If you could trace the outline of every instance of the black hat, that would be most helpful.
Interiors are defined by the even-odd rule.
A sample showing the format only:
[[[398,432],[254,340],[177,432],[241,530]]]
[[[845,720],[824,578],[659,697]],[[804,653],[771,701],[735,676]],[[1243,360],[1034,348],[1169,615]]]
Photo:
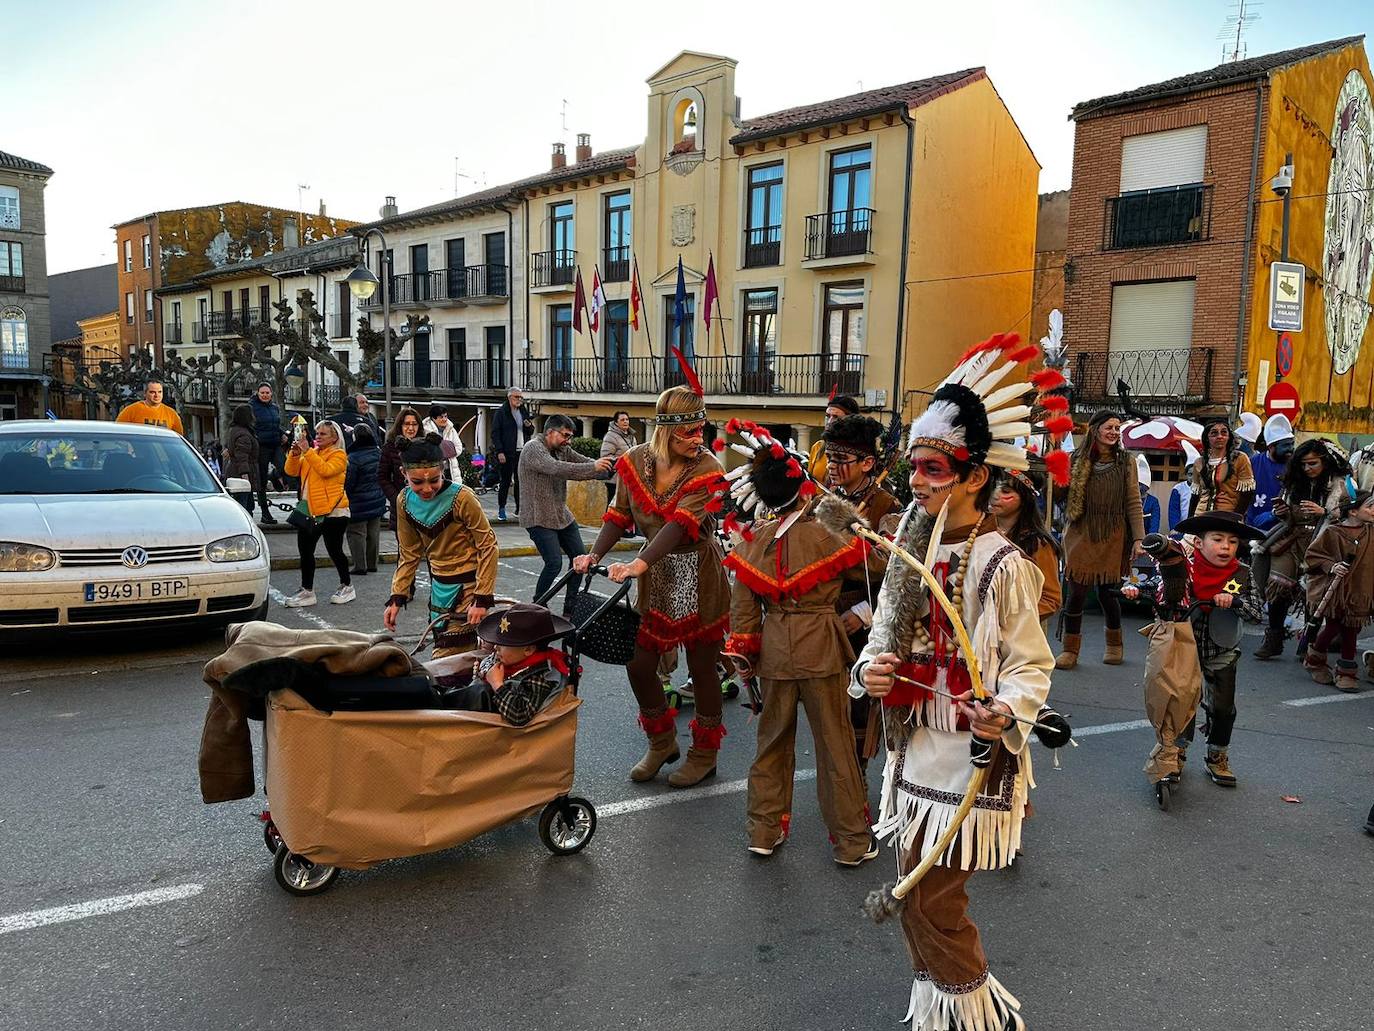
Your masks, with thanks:
[[[574,629],[573,624],[565,618],[555,615],[544,606],[528,603],[517,603],[501,610],[491,612],[481,620],[477,629],[478,638],[490,644],[516,647],[540,644],[564,635]]]
[[[1264,532],[1247,524],[1239,513],[1227,511],[1215,511],[1193,516],[1177,523],[1172,528],[1175,532],[1200,536],[1209,531],[1217,531],[1235,534],[1243,539],[1260,540],[1265,536]]]
[[[877,457],[879,440],[883,433],[883,426],[870,416],[858,415],[847,415],[832,422],[823,432],[823,439],[826,450],[842,451],[867,457]]]
[[[410,439],[400,435],[396,441],[403,466],[409,468],[433,468],[443,466],[444,456],[442,448],[442,438],[436,433],[430,432],[421,437]]]

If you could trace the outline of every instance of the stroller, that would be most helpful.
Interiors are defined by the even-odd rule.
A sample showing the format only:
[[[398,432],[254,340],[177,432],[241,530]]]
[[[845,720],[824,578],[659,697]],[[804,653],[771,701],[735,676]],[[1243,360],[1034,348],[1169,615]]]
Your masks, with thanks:
[[[572,855],[586,847],[596,831],[597,814],[592,802],[570,794],[573,783],[581,649],[602,615],[623,599],[629,584],[600,604],[561,642],[570,675],[564,690],[523,727],[510,726],[497,713],[444,710],[431,678],[452,673],[455,656],[426,665],[427,677],[400,678],[410,708],[381,708],[367,685],[338,684],[336,697],[363,699],[357,707],[323,711],[292,690],[275,690],[267,697],[265,722],[266,782],[270,787],[272,808],[259,815],[278,886],[294,896],[316,895],[331,887],[341,869],[364,869],[385,860],[449,849],[495,828],[539,813],[538,834],[554,855]]]

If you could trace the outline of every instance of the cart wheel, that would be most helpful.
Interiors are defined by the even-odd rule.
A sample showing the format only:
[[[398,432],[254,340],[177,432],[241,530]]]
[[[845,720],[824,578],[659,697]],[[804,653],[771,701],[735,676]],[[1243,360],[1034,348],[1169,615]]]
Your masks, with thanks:
[[[593,837],[596,827],[596,811],[591,803],[581,798],[569,797],[550,802],[542,811],[539,823],[540,838],[548,849],[556,855],[570,855],[581,851]]]
[[[726,699],[733,699],[739,696],[739,687],[737,682],[732,678],[723,679],[721,686],[723,697]]]
[[[294,853],[283,843],[276,850],[273,867],[274,875],[280,887],[288,893],[297,896],[308,896],[322,893],[332,885],[339,872],[337,867],[316,864]]]
[[[1161,811],[1167,812],[1170,811],[1172,790],[1171,786],[1167,780],[1160,781],[1155,784],[1155,791],[1157,799],[1157,803]]]
[[[283,843],[280,834],[272,821],[269,819],[264,822],[263,831],[264,842],[269,852],[275,855],[279,848]]]
[[[682,709],[682,694],[675,688],[667,688],[665,691],[665,699],[667,706],[671,709]]]

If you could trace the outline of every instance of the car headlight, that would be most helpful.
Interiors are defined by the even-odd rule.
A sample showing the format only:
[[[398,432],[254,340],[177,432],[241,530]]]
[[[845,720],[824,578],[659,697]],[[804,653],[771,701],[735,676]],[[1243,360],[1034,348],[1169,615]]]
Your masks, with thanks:
[[[236,562],[257,559],[261,553],[261,547],[256,537],[250,534],[242,534],[220,539],[207,546],[207,556],[211,562]]]
[[[0,572],[32,572],[43,571],[53,568],[56,562],[56,554],[47,548],[18,542],[0,541]]]

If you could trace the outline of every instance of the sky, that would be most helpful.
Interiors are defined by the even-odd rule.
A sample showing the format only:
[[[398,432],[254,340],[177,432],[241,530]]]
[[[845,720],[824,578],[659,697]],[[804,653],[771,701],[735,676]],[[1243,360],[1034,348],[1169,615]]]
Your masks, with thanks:
[[[1041,192],[1070,186],[1074,103],[1220,64],[1232,0],[1160,0],[1148,5],[1083,0],[819,3],[812,0],[594,4],[531,1],[395,0],[386,4],[339,0],[242,0],[232,4],[199,0],[49,0],[26,3],[6,16],[8,104],[0,136],[0,148],[56,169],[46,191],[48,274],[115,261],[113,225],[151,211],[237,200],[315,211],[322,200],[336,216],[369,221],[389,193],[404,211],[547,169],[551,144],[587,132],[596,151],[642,143],[646,119],[647,77],[685,48],[736,58],[743,117],[970,67],[984,66],[1042,165]],[[1374,30],[1374,5],[1364,0],[1307,0],[1300,4],[1259,6],[1245,37],[1250,56]]]

